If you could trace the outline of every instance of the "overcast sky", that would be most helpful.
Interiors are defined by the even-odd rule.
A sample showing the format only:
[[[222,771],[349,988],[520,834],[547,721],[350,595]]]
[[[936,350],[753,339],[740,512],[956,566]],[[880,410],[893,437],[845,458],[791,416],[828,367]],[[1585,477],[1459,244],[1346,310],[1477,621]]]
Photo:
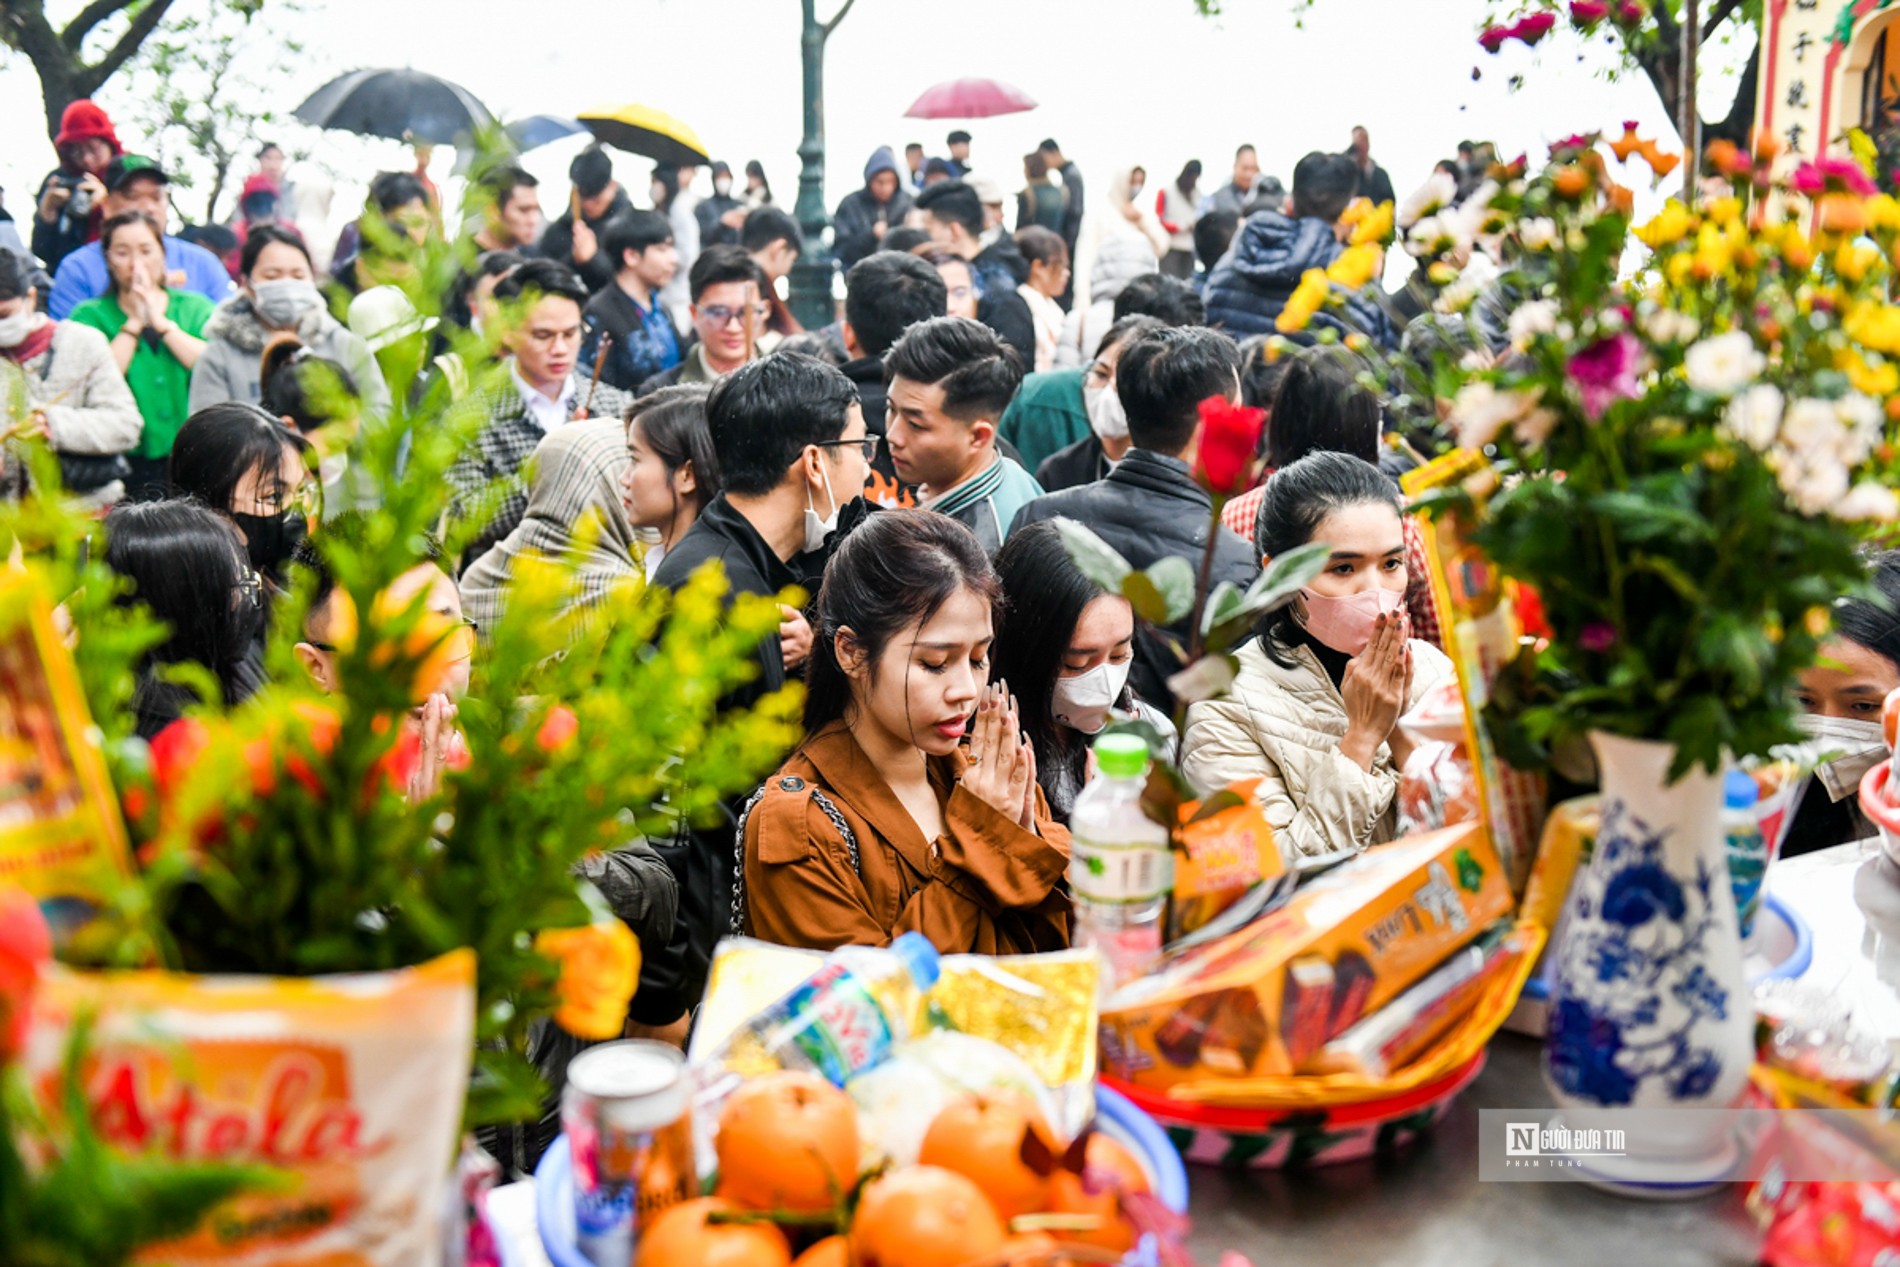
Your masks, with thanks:
[[[1195,156],[1208,168],[1207,189],[1225,180],[1236,144],[1256,143],[1264,169],[1285,176],[1307,149],[1344,147],[1352,124],[1365,124],[1401,198],[1463,137],[1493,138],[1506,155],[1632,118],[1673,146],[1674,131],[1643,77],[1604,82],[1605,53],[1560,30],[1541,50],[1486,56],[1473,41],[1485,0],[1323,0],[1308,10],[1289,0],[1228,0],[1224,18],[1201,19],[1189,0],[966,0],[935,6],[915,0],[859,0],[830,43],[827,62],[828,205],[859,184],[861,167],[874,146],[920,140],[936,155],[951,123],[902,118],[907,105],[932,82],[964,75],[996,76],[1018,85],[1043,104],[1028,114],[971,122],[976,167],[1013,191],[1021,185],[1020,156],[1046,134],[1057,137],[1099,194],[1111,166],[1141,162],[1153,187]],[[635,99],[662,108],[693,124],[716,158],[763,161],[781,204],[795,197],[800,119],[799,0],[541,0],[505,5],[467,0],[315,0],[308,13],[284,20],[308,51],[270,76],[275,107],[286,111],[328,78],[361,65],[407,65],[459,81],[503,117],[569,112]],[[53,156],[42,131],[37,80],[25,59],[12,55],[0,67],[0,117],[19,122],[0,143],[0,172],[12,212],[20,217]],[[284,129],[286,143],[307,146],[339,172],[338,210],[360,203],[360,177],[403,158],[400,148]],[[570,142],[529,156],[551,209],[559,210]],[[638,201],[644,199],[646,162],[624,158],[617,170]],[[1708,116],[1725,110],[1734,79],[1714,75]],[[1736,50],[1715,49],[1713,60],[1733,63]],[[452,156],[441,153],[436,172],[445,176]]]

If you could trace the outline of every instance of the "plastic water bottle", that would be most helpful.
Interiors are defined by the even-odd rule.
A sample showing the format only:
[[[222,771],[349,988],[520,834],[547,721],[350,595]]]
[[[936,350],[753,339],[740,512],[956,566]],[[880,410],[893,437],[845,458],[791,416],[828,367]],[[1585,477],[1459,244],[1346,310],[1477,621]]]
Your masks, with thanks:
[[[809,1071],[841,1087],[852,1077],[882,1064],[909,1035],[907,1000],[933,987],[940,973],[939,954],[923,934],[910,931],[897,937],[889,948],[843,947],[831,953],[816,972],[733,1034],[715,1057],[718,1063],[737,1068],[771,1067]]]
[[[1148,747],[1138,735],[1110,734],[1097,739],[1093,746],[1099,774],[1078,795],[1070,819],[1072,849],[1068,875],[1074,908],[1074,945],[1098,948],[1107,962],[1106,993],[1150,973],[1159,957],[1162,943],[1162,916],[1174,875],[1169,830],[1147,817],[1140,804],[1150,766]]]
[[[1728,771],[1724,784],[1725,805],[1721,820],[1733,895],[1738,909],[1738,929],[1744,943],[1749,939],[1761,905],[1768,859],[1767,847],[1757,814],[1758,786],[1752,776],[1739,768]]]

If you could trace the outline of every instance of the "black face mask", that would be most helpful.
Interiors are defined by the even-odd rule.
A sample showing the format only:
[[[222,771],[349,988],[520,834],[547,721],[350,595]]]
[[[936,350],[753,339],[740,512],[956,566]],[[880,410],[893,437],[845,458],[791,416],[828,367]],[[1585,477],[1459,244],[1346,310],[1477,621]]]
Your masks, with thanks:
[[[245,535],[247,554],[252,567],[260,574],[279,584],[283,578],[283,567],[307,533],[307,522],[303,512],[294,510],[269,516],[263,516],[234,512],[231,517]]]

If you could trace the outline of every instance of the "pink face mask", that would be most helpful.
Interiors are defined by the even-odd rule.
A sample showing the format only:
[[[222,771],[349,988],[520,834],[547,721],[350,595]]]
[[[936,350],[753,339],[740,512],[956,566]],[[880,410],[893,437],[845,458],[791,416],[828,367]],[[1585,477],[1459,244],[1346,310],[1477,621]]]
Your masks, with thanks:
[[[1312,636],[1326,646],[1353,657],[1360,655],[1370,643],[1377,618],[1381,615],[1395,615],[1404,608],[1404,593],[1378,588],[1338,598],[1319,595],[1308,587],[1300,591],[1305,603],[1305,627]]]

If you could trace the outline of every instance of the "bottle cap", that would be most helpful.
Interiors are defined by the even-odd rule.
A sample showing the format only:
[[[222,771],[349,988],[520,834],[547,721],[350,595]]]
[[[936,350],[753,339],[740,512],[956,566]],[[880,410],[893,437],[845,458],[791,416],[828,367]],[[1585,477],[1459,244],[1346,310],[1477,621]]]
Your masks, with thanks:
[[[1748,809],[1754,806],[1759,799],[1759,789],[1753,777],[1742,769],[1733,769],[1727,773],[1724,784],[1725,807],[1734,810]]]
[[[1094,742],[1093,748],[1101,774],[1111,777],[1139,777],[1146,773],[1149,765],[1148,747],[1142,738],[1135,734],[1117,733],[1102,736]]]
[[[907,932],[894,939],[890,948],[905,966],[920,991],[926,991],[932,988],[940,976],[941,966],[939,953],[925,935],[919,932]]]

